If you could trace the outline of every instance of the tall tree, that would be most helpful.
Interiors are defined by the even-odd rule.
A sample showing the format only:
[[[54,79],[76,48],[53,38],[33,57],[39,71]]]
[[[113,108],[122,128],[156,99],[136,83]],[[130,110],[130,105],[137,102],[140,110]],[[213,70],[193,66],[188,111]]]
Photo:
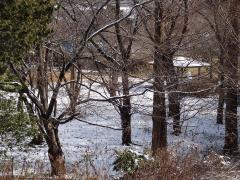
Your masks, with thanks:
[[[154,43],[154,56],[153,75],[154,81],[153,88],[154,86],[153,105],[153,112],[152,116],[153,122],[152,143],[152,147],[153,153],[157,152],[157,149],[167,146],[167,134],[166,109],[167,107],[165,103],[165,91],[169,91],[169,115],[173,117],[173,129],[175,134],[177,135],[181,132],[180,119],[180,94],[176,91],[178,91],[178,75],[174,66],[173,61],[175,53],[179,50],[186,33],[187,33],[188,19],[188,0],[180,1],[167,1],[155,0],[153,6],[145,8],[147,13],[142,15],[146,17],[152,16],[151,15],[149,8],[154,8],[153,21],[146,21],[145,18],[143,19],[145,28],[150,40]],[[152,22],[154,25],[154,30],[152,30],[150,25]]]
[[[181,110],[180,103],[179,83],[179,79],[178,74],[174,66],[173,60],[176,53],[180,49],[183,40],[187,32],[189,11],[189,5],[187,0],[181,1],[155,1],[155,5],[160,4],[158,8],[154,7],[156,11],[160,11],[154,14],[155,21],[154,22],[155,26],[154,35],[152,35],[151,30],[150,21],[145,21],[144,25],[147,33],[154,44],[155,53],[154,58],[154,63],[155,63],[156,51],[157,46],[159,56],[163,62],[161,69],[154,71],[154,78],[159,78],[155,76],[162,76],[162,81],[167,83],[163,87],[164,91],[168,91],[169,109],[169,116],[173,118],[173,132],[176,136],[181,132],[180,117]],[[155,64],[154,67],[155,66],[159,66]],[[158,75],[155,74],[158,73]]]
[[[204,7],[200,9],[204,12],[199,12],[201,16],[205,19],[209,26],[216,40],[217,47],[218,51],[218,58],[219,60],[217,69],[218,73],[218,77],[219,87],[218,89],[219,95],[217,113],[217,123],[219,124],[223,124],[224,116],[224,104],[225,98],[224,77],[225,79],[224,70],[224,61],[226,60],[227,56],[227,34],[229,26],[227,18],[228,11],[227,10],[228,6],[228,2],[224,1],[225,0],[219,1],[210,1],[208,0],[203,2]]]
[[[72,93],[67,93],[69,100],[74,99],[74,103],[67,104],[63,107],[56,109],[57,102],[59,98],[59,93],[68,89],[68,85],[74,84],[75,86],[82,85],[87,86],[82,83],[80,77],[67,79],[68,73],[73,66],[79,69],[78,63],[85,55],[88,43],[96,36],[107,29],[113,27],[116,23],[120,23],[124,18],[117,19],[110,23],[108,22],[100,27],[96,27],[95,24],[99,15],[104,9],[104,8],[111,0],[106,0],[100,4],[96,5],[86,0],[83,2],[62,1],[59,15],[61,16],[56,20],[57,24],[52,23],[55,31],[54,35],[57,37],[56,30],[64,30],[71,21],[73,27],[77,27],[76,35],[74,34],[76,42],[76,49],[73,54],[69,57],[61,60],[52,58],[53,51],[60,55],[59,48],[54,47],[57,41],[52,41],[55,43],[43,43],[43,47],[36,46],[35,54],[31,60],[22,58],[22,63],[17,64],[12,61],[8,61],[9,65],[23,87],[23,92],[30,104],[31,104],[35,107],[34,112],[37,117],[38,115],[38,124],[43,134],[48,146],[48,154],[51,165],[52,175],[62,176],[66,174],[65,158],[62,149],[58,131],[59,126],[79,117],[81,113],[79,109],[83,102],[88,102],[88,99],[84,100],[83,97],[77,96],[78,95],[80,91],[77,92],[78,94]],[[38,80],[37,86],[34,89],[30,83],[31,69],[37,65],[38,69],[38,73],[42,76],[37,78]],[[49,74],[54,74],[55,78],[46,76]],[[68,22],[64,23],[62,20],[64,16]],[[86,6],[91,8],[80,8],[78,7],[86,7]],[[75,22],[70,20],[75,18]],[[67,33],[65,38],[69,38]],[[71,14],[77,11],[77,14]],[[55,63],[57,62],[57,66],[54,66]],[[66,32],[70,32],[68,28]]]
[[[167,132],[166,111],[165,97],[164,88],[164,80],[165,82],[164,73],[164,65],[166,62],[164,58],[161,53],[161,45],[163,37],[163,2],[161,1],[155,0],[154,3],[154,22],[155,26],[154,39],[154,64],[153,68],[154,82],[153,109],[152,118],[153,122],[152,139],[152,150],[154,154],[161,148],[163,148],[167,146]]]
[[[106,32],[99,34],[99,38],[103,41],[108,50],[106,50],[97,43],[97,39],[92,40],[92,43],[100,54],[104,57],[105,61],[104,65],[109,71],[109,78],[104,77],[104,75],[101,75],[101,79],[109,93],[112,98],[109,99],[109,102],[113,104],[120,114],[122,130],[122,145],[129,145],[132,143],[131,132],[132,134],[131,125],[132,108],[131,101],[131,96],[135,95],[130,93],[131,89],[137,86],[136,84],[130,83],[129,78],[131,75],[131,68],[135,62],[132,56],[133,54],[132,50],[135,44],[134,40],[139,29],[139,15],[136,10],[140,5],[133,0],[132,5],[129,0],[129,12],[121,13],[121,1],[115,0],[115,6],[110,13],[115,13],[115,20],[123,18],[125,20],[120,23],[115,24],[114,29],[113,28],[110,34]],[[149,3],[151,1],[143,1],[141,5]],[[118,77],[121,77],[121,81],[118,80]],[[100,75],[102,73],[99,68]],[[110,55],[113,54],[113,56]]]
[[[224,151],[231,154],[237,151],[238,149],[238,127],[237,123],[238,119],[237,114],[237,102],[238,80],[238,68],[239,46],[239,31],[240,25],[239,27],[240,7],[240,1],[238,0],[231,0],[228,12],[229,13],[228,18],[229,26],[227,38],[228,38],[227,43],[227,58],[225,64],[225,76],[226,82],[225,80],[226,90],[226,113],[225,134],[225,138]]]

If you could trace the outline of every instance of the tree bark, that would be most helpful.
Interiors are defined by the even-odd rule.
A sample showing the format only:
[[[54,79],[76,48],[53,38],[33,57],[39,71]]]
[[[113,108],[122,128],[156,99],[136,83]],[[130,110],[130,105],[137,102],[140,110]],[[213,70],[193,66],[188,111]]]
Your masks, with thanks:
[[[131,137],[131,114],[129,112],[129,108],[127,107],[122,107],[120,111],[121,120],[122,128],[123,129],[122,132],[122,145],[130,146],[131,142],[132,144]]]
[[[49,121],[49,122],[46,123],[46,120],[42,120],[44,121],[44,125],[47,135],[45,138],[48,145],[48,154],[51,165],[51,175],[59,176],[60,177],[66,175],[66,171],[65,160],[64,156],[60,143],[58,133],[58,126]]]
[[[123,131],[122,132],[122,144],[125,145],[129,146],[132,143],[131,138],[131,104],[130,97],[128,97],[129,93],[129,84],[128,75],[126,71],[123,71],[122,73],[122,77],[123,95],[125,96],[122,101],[122,105],[120,108],[120,112],[122,127]]]
[[[224,68],[223,70],[224,66],[224,48],[223,50],[220,46],[221,49],[219,61],[219,80],[220,84],[219,89],[219,97],[218,101],[217,118],[217,124],[223,124],[224,108],[224,93],[225,95],[224,88]]]
[[[162,21],[163,15],[163,5],[161,1],[155,0],[154,3],[155,3],[154,14],[155,20],[154,47],[154,63],[153,67],[154,81],[153,88],[154,86],[153,103],[153,108],[152,119],[153,123],[152,136],[152,149],[153,155],[157,155],[157,152],[163,148],[167,147],[167,132],[166,111],[165,97],[164,88],[164,82],[165,78],[164,67],[164,59],[161,53],[161,51],[160,46],[163,34],[163,25],[161,19]]]
[[[228,28],[232,29],[231,34],[229,34],[227,47],[228,53],[227,51],[228,56],[227,61],[225,66],[226,70],[226,87],[227,91],[226,96],[226,112],[225,133],[225,139],[224,152],[227,153],[232,154],[238,150],[238,142],[237,109],[237,89],[238,77],[237,70],[238,66],[239,44],[238,38],[239,36],[239,19],[238,13],[240,5],[239,4],[239,0],[232,0],[231,3],[229,11],[229,17],[230,25],[232,25]]]
[[[176,91],[178,91],[178,85],[179,83],[178,76],[173,63],[173,56],[172,58],[168,58],[166,64],[167,62],[166,73],[168,70],[168,77],[167,79],[169,88],[169,96],[168,94],[169,102],[169,117],[172,117],[173,119],[173,132],[175,135],[179,135],[181,133],[180,116],[181,111],[180,100],[180,94]],[[169,55],[167,55],[167,57],[172,57]]]
[[[175,135],[179,135],[181,132],[180,116],[181,114],[180,109],[181,111],[180,102],[180,97],[179,93],[173,92],[175,93],[171,93],[170,91],[169,98],[169,109],[170,117],[174,118],[173,119],[173,132]]]

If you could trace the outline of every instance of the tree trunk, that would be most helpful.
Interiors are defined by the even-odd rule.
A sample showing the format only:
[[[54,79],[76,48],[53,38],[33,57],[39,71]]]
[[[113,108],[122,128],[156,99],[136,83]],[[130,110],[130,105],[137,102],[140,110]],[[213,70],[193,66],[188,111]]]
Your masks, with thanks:
[[[181,111],[180,100],[180,94],[176,91],[178,91],[178,85],[179,83],[178,76],[173,63],[173,58],[167,58],[167,63],[166,61],[167,66],[165,71],[168,72],[168,79],[167,77],[168,84],[169,96],[168,94],[169,100],[169,117],[172,117],[173,119],[173,130],[175,135],[179,135],[181,133],[180,116]],[[167,57],[171,57],[170,55],[166,55]]]
[[[152,137],[152,147],[153,155],[157,153],[157,151],[167,146],[167,129],[166,116],[165,97],[161,87],[158,85],[156,89],[156,85],[154,89],[153,104],[153,111],[152,118],[153,122]],[[155,83],[158,83],[159,85],[159,82],[156,77]]]
[[[240,6],[239,4],[239,0],[232,0],[231,3],[229,11],[229,20],[231,25],[232,26],[228,27],[232,29],[231,34],[229,34],[227,48],[228,52],[228,56],[227,61],[225,67],[227,72],[226,73],[226,87],[227,91],[226,100],[226,112],[225,133],[225,139],[224,152],[227,153],[232,154],[238,150],[238,137],[237,114],[237,90],[238,78],[237,74],[238,62],[239,49],[238,45],[239,45],[238,39],[239,33],[239,28],[238,11]]]
[[[179,135],[181,133],[180,116],[181,115],[180,108],[181,110],[180,104],[180,100],[179,93],[170,93],[169,96],[169,112],[171,116],[173,119],[173,130],[175,135]]]
[[[129,95],[129,84],[128,75],[126,71],[123,71],[122,76],[122,77],[123,95],[125,96],[122,101],[122,105],[120,108],[120,113],[123,132],[122,130],[122,144],[125,145],[129,146],[132,142],[131,141],[131,103]]]
[[[220,85],[219,99],[218,101],[217,116],[217,124],[223,124],[224,109],[224,91]]]
[[[217,124],[223,124],[224,108],[224,93],[225,95],[224,88],[224,68],[223,70],[224,66],[224,48],[223,50],[220,46],[221,50],[220,55],[219,61],[220,59],[219,66],[219,78],[218,78],[220,83],[219,90],[218,109],[217,107]]]
[[[164,70],[164,59],[162,55],[161,56],[161,51],[160,47],[163,34],[163,22],[161,21],[163,17],[163,6],[162,1],[154,0],[155,6],[154,10],[155,22],[155,29],[154,38],[155,42],[154,47],[154,63],[153,67],[154,81],[153,88],[154,86],[153,103],[153,108],[152,119],[153,123],[152,136],[152,149],[153,155],[157,155],[157,152],[167,146],[167,132],[166,111],[165,99],[164,86],[165,73]]]
[[[122,133],[122,145],[124,145],[128,146],[132,143],[131,138],[131,114],[129,113],[129,109],[126,107],[121,107],[120,114],[121,118],[122,130],[123,128]]]
[[[238,149],[238,140],[237,115],[237,89],[234,89],[232,88],[227,90],[226,105],[226,113],[225,132],[225,140],[224,151],[225,153],[229,153],[231,154],[237,151]]]
[[[45,138],[48,145],[48,154],[51,165],[51,175],[60,176],[60,177],[66,175],[66,171],[65,160],[64,156],[60,143],[58,135],[58,126],[52,124],[54,123],[48,122],[47,124],[45,119],[44,121],[44,125],[47,135]]]

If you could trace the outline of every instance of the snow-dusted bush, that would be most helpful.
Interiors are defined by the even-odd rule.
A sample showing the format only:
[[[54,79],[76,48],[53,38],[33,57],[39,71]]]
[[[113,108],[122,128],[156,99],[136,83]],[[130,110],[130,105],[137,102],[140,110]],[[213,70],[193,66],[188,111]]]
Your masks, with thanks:
[[[113,164],[114,166],[114,170],[119,171],[121,171],[128,174],[132,174],[138,169],[140,162],[147,160],[147,158],[143,155],[134,151],[126,149],[122,151],[116,151],[116,155],[117,155],[116,159]]]

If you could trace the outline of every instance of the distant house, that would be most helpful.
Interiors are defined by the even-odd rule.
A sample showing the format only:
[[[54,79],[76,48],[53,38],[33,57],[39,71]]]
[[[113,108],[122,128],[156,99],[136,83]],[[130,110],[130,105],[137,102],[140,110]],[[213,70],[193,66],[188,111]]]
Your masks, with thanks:
[[[200,77],[201,75],[208,74],[210,69],[210,64],[205,62],[188,57],[179,56],[175,56],[173,60],[174,67],[175,67],[180,77],[186,77],[191,79],[193,77]],[[153,61],[152,61],[148,63],[151,65],[149,66],[153,66]]]

